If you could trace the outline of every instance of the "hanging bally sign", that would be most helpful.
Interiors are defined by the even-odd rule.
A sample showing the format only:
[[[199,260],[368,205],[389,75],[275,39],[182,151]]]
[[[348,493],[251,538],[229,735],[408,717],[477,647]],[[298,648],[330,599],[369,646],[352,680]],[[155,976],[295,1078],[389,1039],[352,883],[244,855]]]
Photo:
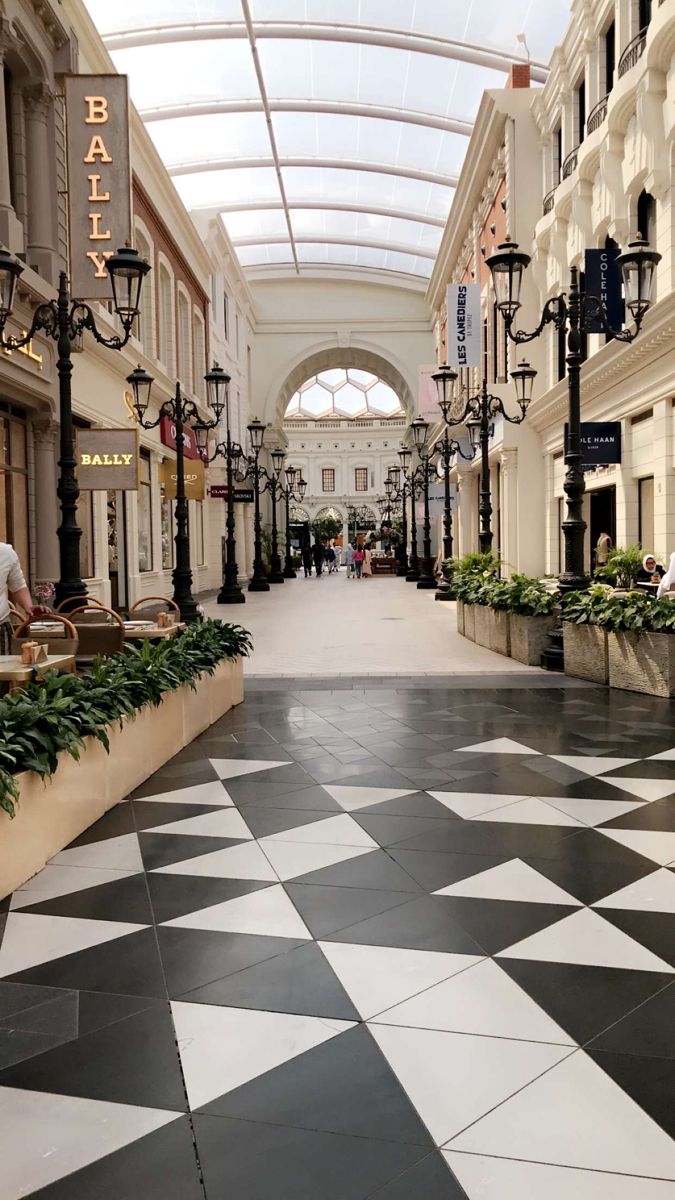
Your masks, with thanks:
[[[138,430],[118,429],[98,429],[77,429],[76,434],[76,470],[80,491],[103,490],[138,490],[139,464]]]
[[[114,74],[65,76],[65,107],[66,111],[71,293],[77,298],[93,300],[110,300],[111,284],[106,268],[106,260],[119,248],[132,243],[128,89],[126,76]]]
[[[467,284],[448,284],[447,293],[447,363],[456,368],[480,367],[481,363],[481,320],[480,287],[475,283]]]

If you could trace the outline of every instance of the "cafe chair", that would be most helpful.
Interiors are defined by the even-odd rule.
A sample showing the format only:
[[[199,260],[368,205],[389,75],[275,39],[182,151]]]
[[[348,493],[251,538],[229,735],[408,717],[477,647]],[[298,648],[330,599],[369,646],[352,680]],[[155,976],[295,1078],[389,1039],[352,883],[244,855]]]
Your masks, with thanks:
[[[101,605],[93,606],[85,605],[70,612],[69,617],[76,627],[79,640],[77,659],[78,668],[87,667],[98,657],[106,657],[121,652],[124,646],[125,628],[122,618],[116,612]]]
[[[26,613],[11,602],[9,602],[10,613],[9,618],[12,625],[15,631],[22,623],[25,623],[28,618]]]
[[[70,620],[63,616],[55,613],[48,618],[50,624],[59,624],[63,627],[58,631],[33,629],[32,626],[41,624],[43,619],[37,618],[24,620],[14,632],[11,643],[11,653],[20,655],[23,642],[27,640],[31,640],[47,647],[48,655],[70,655],[77,657],[79,644],[78,631]]]
[[[102,603],[97,599],[93,597],[85,595],[70,597],[65,599],[54,609],[55,613],[59,613],[65,610],[66,606],[74,605],[77,607],[103,607]]]
[[[147,596],[136,601],[129,609],[130,618],[136,617],[155,620],[160,612],[170,612],[174,621],[180,621],[180,610],[178,605],[172,598],[165,596]]]

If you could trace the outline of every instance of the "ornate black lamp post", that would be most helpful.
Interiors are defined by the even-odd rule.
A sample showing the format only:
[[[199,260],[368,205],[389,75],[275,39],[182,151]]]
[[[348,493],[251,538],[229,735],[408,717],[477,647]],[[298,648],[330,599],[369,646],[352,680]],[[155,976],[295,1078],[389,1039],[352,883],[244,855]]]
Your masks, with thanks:
[[[354,529],[354,543],[358,538],[358,528],[359,522],[368,523],[372,520],[372,513],[364,506],[357,507],[354,505],[348,505],[347,520],[348,526],[353,523]]]
[[[578,267],[572,266],[568,293],[552,297],[545,303],[538,326],[531,332],[514,329],[513,324],[521,304],[520,295],[523,275],[531,257],[519,250],[516,243],[506,241],[486,260],[492,274],[496,305],[504,318],[508,336],[516,344],[526,343],[539,336],[548,323],[567,334],[568,416],[567,440],[564,453],[566,472],[564,488],[567,499],[567,516],[562,525],[565,543],[565,568],[559,579],[560,592],[588,588],[590,580],[584,564],[584,537],[586,526],[582,513],[585,487],[581,449],[580,406],[581,336],[599,321],[604,331],[618,340],[630,343],[636,338],[651,303],[655,269],[662,256],[638,235],[617,258],[623,277],[625,304],[635,323],[635,329],[614,330],[608,319],[606,308],[600,298],[580,292]]]
[[[493,538],[491,523],[492,508],[490,488],[489,441],[494,431],[494,418],[499,414],[509,423],[520,424],[525,418],[532,396],[532,389],[536,371],[525,361],[510,374],[516,385],[520,415],[508,415],[500,398],[489,394],[484,379],[480,393],[467,399],[462,410],[452,415],[454,407],[454,389],[458,373],[445,364],[432,377],[436,383],[441,411],[446,425],[450,427],[466,424],[472,451],[481,450],[481,465],[479,510],[480,522],[479,544],[481,552],[486,553],[491,550]]]
[[[470,458],[472,454],[465,454],[459,442],[451,438],[446,427],[441,438],[436,445],[438,459],[437,468],[444,482],[443,541],[443,557],[446,561],[452,558],[453,547],[452,526],[452,513],[450,483],[450,471],[456,455],[466,459]],[[444,576],[436,591],[436,600],[443,601],[449,601],[453,599],[452,589],[444,568]]]
[[[207,402],[214,411],[225,416],[226,440],[216,445],[212,453],[208,452],[208,437],[215,424],[200,422],[195,426],[195,437],[204,461],[211,462],[222,456],[226,462],[227,500],[226,533],[226,548],[223,566],[223,581],[216,600],[220,604],[245,604],[245,596],[238,581],[238,570],[236,555],[234,498],[234,479],[244,455],[241,446],[232,439],[230,425],[229,394],[230,378],[216,362],[205,378],[207,389]]]
[[[417,487],[415,472],[411,465],[412,457],[412,452],[407,446],[402,446],[398,451],[404,483],[402,487],[404,516],[406,512],[406,500],[410,496],[411,504],[410,543],[410,551],[407,557],[407,568],[405,576],[407,582],[417,582],[420,577],[420,572],[417,542],[417,523],[415,507],[415,502]]]
[[[283,574],[285,579],[296,579],[296,573],[292,565],[291,531],[290,524],[290,505],[292,500],[303,500],[306,492],[307,482],[302,478],[300,469],[288,466],[285,470],[286,484],[279,487],[285,504],[285,558]]]
[[[413,442],[419,458],[419,462],[414,474],[413,501],[413,509],[416,489],[423,496],[424,506],[423,535],[423,551],[421,568],[417,584],[418,589],[427,590],[436,588],[436,583],[431,546],[431,534],[429,488],[431,480],[435,474],[434,451],[426,444],[430,425],[420,415],[413,420],[410,427],[413,437]]]
[[[388,477],[392,484],[392,499],[396,502],[400,501],[402,514],[401,525],[401,537],[398,556],[397,577],[406,577],[408,570],[408,557],[407,550],[408,532],[407,509],[407,485],[402,466],[389,467]],[[410,452],[405,446],[399,450],[399,458],[402,451],[410,457]]]
[[[147,420],[146,415],[149,405],[153,378],[139,366],[126,379],[132,390],[136,415],[139,425],[145,429],[155,428],[165,416],[173,423],[175,430],[176,456],[176,506],[175,510],[176,528],[175,538],[176,554],[175,566],[172,575],[174,590],[174,600],[179,607],[182,621],[191,622],[199,619],[198,607],[192,593],[192,575],[190,563],[190,551],[188,513],[188,503],[185,492],[184,455],[184,426],[192,420],[206,430],[216,428],[222,414],[223,399],[218,392],[209,394],[209,401],[216,415],[214,420],[209,423],[200,421],[198,408],[194,402],[183,397],[180,384],[176,383],[174,398],[162,402],[156,420]]]
[[[40,304],[35,310],[29,331],[22,336],[5,338],[4,331],[14,307],[17,283],[25,265],[5,250],[0,250],[0,348],[7,351],[18,350],[27,345],[39,332],[55,341],[58,348],[57,369],[59,384],[60,455],[57,492],[61,510],[61,522],[57,530],[59,542],[60,577],[55,590],[56,605],[87,594],[80,573],[80,540],[82,532],[77,523],[77,505],[80,493],[76,474],[71,385],[73,343],[86,328],[99,344],[119,351],[127,344],[140,309],[140,293],[143,280],[151,266],[132,249],[122,248],[107,260],[106,267],[111,279],[113,307],[121,322],[125,334],[107,338],[99,332],[92,309],[87,303],[70,298],[67,273],[60,272],[57,299]]]
[[[281,475],[285,458],[285,452],[279,448],[271,450],[272,468],[271,474],[266,472],[266,482],[261,491],[269,491],[271,498],[272,517],[271,532],[271,548],[269,582],[273,584],[281,584],[285,582],[278,545],[277,503],[282,494]]]
[[[251,455],[246,461],[246,468],[242,476],[252,478],[254,489],[254,552],[253,573],[248,585],[248,592],[269,592],[269,584],[264,572],[264,567],[262,555],[261,517],[260,512],[260,484],[264,469],[259,466],[259,457],[263,444],[266,426],[255,417],[247,427],[251,444]]]

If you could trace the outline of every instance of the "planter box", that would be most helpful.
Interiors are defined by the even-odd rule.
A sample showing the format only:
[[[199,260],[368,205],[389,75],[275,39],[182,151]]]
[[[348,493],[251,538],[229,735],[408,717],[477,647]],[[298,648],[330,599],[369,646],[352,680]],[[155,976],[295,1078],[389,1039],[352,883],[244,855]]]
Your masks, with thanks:
[[[457,632],[464,637],[465,633],[465,619],[464,615],[465,611],[465,605],[461,600],[457,600],[456,606]]]
[[[475,641],[475,615],[477,606],[473,605],[464,604],[464,626],[463,635],[470,640]]]
[[[540,666],[541,655],[548,643],[549,634],[556,625],[556,618],[554,614],[543,616],[525,616],[512,613],[509,616],[510,640],[510,656],[517,661],[532,666]]]
[[[13,892],[34,875],[55,855],[128,795],[196,736],[194,730],[202,731],[243,699],[243,662],[239,660],[219,664],[213,676],[201,676],[195,693],[185,686],[166,694],[158,707],[145,706],[120,725],[109,728],[110,756],[95,738],[87,738],[79,762],[63,752],[59,757],[59,764],[53,776],[44,783],[33,771],[17,775],[20,797],[13,820],[0,810],[0,899]]]
[[[665,697],[675,696],[675,635],[662,633],[611,633],[607,634],[610,687],[640,692],[650,695]]]
[[[563,636],[565,673],[571,676],[606,685],[609,679],[608,644],[608,635],[604,628],[594,625],[563,622]]]
[[[493,612],[489,607],[482,605],[477,605],[473,607],[474,619],[474,639],[476,643],[487,648],[490,646],[493,622],[492,620]]]
[[[489,649],[501,655],[509,657],[511,652],[510,647],[511,638],[510,633],[510,614],[506,612],[494,609],[490,609],[491,619]]]

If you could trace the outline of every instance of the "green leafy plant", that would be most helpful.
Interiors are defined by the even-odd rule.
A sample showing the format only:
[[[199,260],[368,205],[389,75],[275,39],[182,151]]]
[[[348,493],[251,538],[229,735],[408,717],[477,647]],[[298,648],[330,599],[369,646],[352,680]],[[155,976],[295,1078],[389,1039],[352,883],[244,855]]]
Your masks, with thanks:
[[[557,604],[557,594],[549,590],[540,579],[520,574],[515,574],[506,579],[495,580],[490,591],[490,606],[498,610],[526,616],[543,616],[553,612]]]
[[[579,624],[599,624],[604,605],[611,590],[608,586],[597,584],[584,591],[570,592],[562,595],[560,601],[563,620],[570,623]]]
[[[196,690],[198,677],[205,673],[212,674],[220,662],[249,654],[251,647],[250,635],[241,627],[211,620],[189,626],[180,636],[155,643],[148,641],[105,660],[98,659],[85,675],[63,675],[53,671],[45,672],[44,678],[0,699],[0,807],[12,817],[18,797],[18,788],[14,776],[23,771],[34,771],[45,779],[57,769],[59,753],[64,751],[77,760],[87,737],[95,737],[109,750],[108,728],[132,715],[145,704],[159,705],[163,694],[185,685]]]
[[[625,595],[617,595],[602,589],[591,589],[587,592],[570,593],[563,598],[563,619],[583,623],[592,623],[603,627],[612,632],[626,632],[645,633],[652,632],[675,633],[675,603],[667,599],[656,599],[639,591],[631,592]]]
[[[634,586],[638,575],[642,567],[642,561],[646,552],[640,544],[635,544],[625,549],[617,548],[610,550],[606,564],[597,568],[595,573],[597,578],[607,582],[621,589],[629,589]]]
[[[311,526],[314,537],[319,540],[324,539],[328,541],[335,539],[343,532],[343,523],[336,517],[326,515],[314,520]]]

